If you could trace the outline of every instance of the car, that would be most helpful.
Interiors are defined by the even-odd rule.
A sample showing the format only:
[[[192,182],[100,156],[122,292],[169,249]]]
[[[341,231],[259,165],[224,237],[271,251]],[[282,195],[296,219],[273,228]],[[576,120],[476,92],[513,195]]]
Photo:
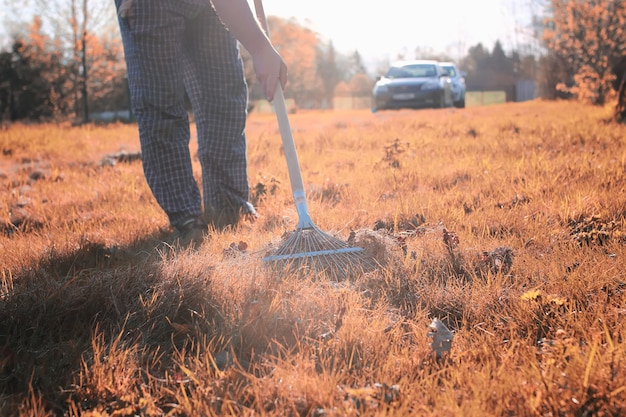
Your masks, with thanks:
[[[440,62],[439,64],[450,78],[452,84],[453,98],[453,102],[455,107],[460,108],[464,108],[465,106],[466,84],[465,81],[466,73],[459,71],[455,64],[451,62]]]
[[[444,69],[435,60],[412,60],[408,61],[400,61],[392,63],[386,74],[378,79],[372,91],[373,97],[373,111],[388,109],[413,108],[431,107],[436,108],[451,107],[453,103],[452,96],[452,84]]]

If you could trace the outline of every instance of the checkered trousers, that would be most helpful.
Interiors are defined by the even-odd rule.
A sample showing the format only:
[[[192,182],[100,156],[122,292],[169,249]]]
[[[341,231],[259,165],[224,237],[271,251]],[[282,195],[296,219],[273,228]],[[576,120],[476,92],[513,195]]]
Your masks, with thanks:
[[[190,129],[185,105],[185,93],[191,102],[198,133],[198,154],[202,169],[202,191],[204,206],[217,210],[244,207],[249,197],[245,128],[247,105],[247,89],[237,42],[225,28],[208,0],[133,0],[126,17],[118,17],[124,46],[132,106],[138,122],[144,172],[148,183],[157,201],[166,213],[172,225],[176,225],[188,218],[200,214],[202,201],[197,184],[193,177],[189,147]],[[118,9],[123,0],[114,0]]]

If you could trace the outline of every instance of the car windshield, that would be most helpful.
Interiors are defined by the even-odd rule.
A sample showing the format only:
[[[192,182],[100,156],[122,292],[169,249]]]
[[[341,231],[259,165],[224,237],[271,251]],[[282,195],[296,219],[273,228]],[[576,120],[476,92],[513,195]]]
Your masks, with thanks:
[[[435,65],[431,64],[409,64],[411,65],[397,66],[391,67],[385,76],[392,79],[397,78],[406,78],[429,77],[435,77],[437,74],[437,70]]]
[[[456,72],[455,68],[452,66],[441,66],[441,67],[447,75],[451,77],[455,77],[457,75]]]

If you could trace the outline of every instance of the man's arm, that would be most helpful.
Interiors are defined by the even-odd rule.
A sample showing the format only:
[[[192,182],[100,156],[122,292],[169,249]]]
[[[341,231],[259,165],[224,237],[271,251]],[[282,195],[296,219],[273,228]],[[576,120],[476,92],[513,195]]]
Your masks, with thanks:
[[[283,89],[287,80],[287,68],[285,63],[273,46],[254,15],[247,0],[211,0],[216,11],[222,21],[230,31],[248,51],[252,56],[255,72],[264,89],[266,98],[271,101],[275,91],[277,82],[281,82]]]
[[[222,21],[230,31],[248,51],[252,56],[255,72],[263,87],[267,100],[272,100],[278,81],[284,87],[287,81],[287,68],[285,63],[272,45],[269,39],[260,26],[249,5],[247,0],[211,0],[216,11]],[[121,17],[127,17],[130,12],[133,0],[124,0],[118,11]]]
[[[221,20],[231,32],[242,44],[250,52],[262,48],[269,40],[252,11],[247,0],[211,0],[214,7]]]

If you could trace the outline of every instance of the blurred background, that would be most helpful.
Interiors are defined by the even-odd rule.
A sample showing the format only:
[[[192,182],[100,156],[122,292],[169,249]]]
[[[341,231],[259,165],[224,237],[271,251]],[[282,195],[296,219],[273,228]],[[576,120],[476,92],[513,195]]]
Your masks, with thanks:
[[[487,0],[480,2],[450,0],[444,3],[437,2],[390,0],[380,3],[368,3],[355,0],[303,2],[283,0],[266,0],[265,5],[273,41],[289,65],[290,77],[285,93],[291,109],[341,109],[370,107],[373,83],[394,61],[404,59],[432,59],[455,63],[465,76],[468,106],[536,99],[579,99],[598,106],[617,100],[622,103],[626,48],[626,3],[621,0],[582,1],[578,0]],[[0,121],[70,121],[77,124],[93,121],[131,120],[123,51],[113,2],[109,0],[0,0]],[[247,52],[242,48],[250,94],[250,112],[272,111],[256,83]]]

